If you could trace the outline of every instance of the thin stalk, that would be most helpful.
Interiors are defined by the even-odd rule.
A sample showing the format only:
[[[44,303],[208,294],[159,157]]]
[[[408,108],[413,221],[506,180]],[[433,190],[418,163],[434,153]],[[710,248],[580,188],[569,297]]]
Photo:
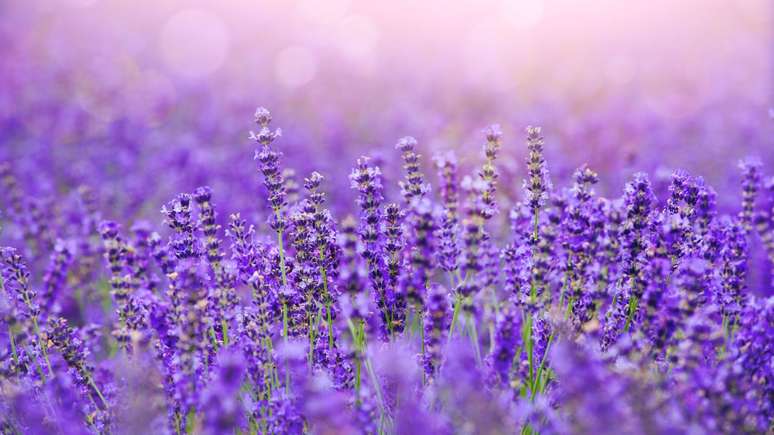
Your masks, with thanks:
[[[329,334],[328,332],[328,345],[330,350],[333,350],[334,346],[334,341],[332,325],[332,318],[330,301],[326,301],[326,317]]]
[[[8,328],[8,330],[11,348],[13,358],[15,366],[18,366],[19,362],[16,347],[14,335],[11,325],[9,323]]]
[[[533,215],[533,241],[536,242],[538,241],[539,233],[539,209],[536,209]]]
[[[95,383],[90,375],[87,375],[86,378],[87,382],[91,388],[95,391],[105,409],[107,409],[108,405],[105,399],[100,390]]]
[[[475,318],[471,315],[468,316],[469,323],[469,327],[471,335],[471,339],[474,347],[476,359],[479,364],[482,362],[481,354],[478,337],[477,328]]]
[[[287,303],[283,300],[282,308],[283,336],[284,343],[287,344],[288,340],[288,318]],[[290,378],[290,373],[286,369],[285,378],[285,387],[286,393],[289,392]]]
[[[385,409],[383,396],[382,394],[381,387],[379,383],[369,357],[366,355],[364,359],[365,367],[376,394],[380,409],[380,419],[383,419],[385,416],[384,409]]]
[[[329,350],[333,350],[334,345],[333,338],[333,333],[331,309],[331,298],[329,294],[328,285],[327,268],[323,265],[325,257],[323,247],[320,247],[319,252],[319,257],[321,261],[320,270],[321,277],[323,285],[323,297],[325,301],[327,326],[328,332],[328,340]]]
[[[574,302],[574,297],[570,296],[568,300],[568,303],[565,312],[564,316],[564,320],[568,319],[572,311]]]
[[[277,240],[279,255],[281,276],[283,291],[287,286],[287,280],[286,265],[284,247],[284,227],[281,222],[280,208],[278,207],[274,209],[276,219],[278,224],[277,233]],[[282,335],[284,343],[287,344],[288,340],[288,311],[287,302],[283,297],[282,304],[282,308],[283,324]],[[286,370],[286,392],[289,392],[289,372]]]
[[[348,326],[352,335],[356,353],[355,366],[356,369],[354,386],[356,399],[359,404],[360,398],[361,374],[362,355],[363,356],[365,344],[365,335],[363,327],[363,319],[355,319],[356,325],[351,319],[347,319]]]
[[[633,321],[633,317],[637,309],[638,303],[638,299],[636,295],[631,295],[628,306],[628,312],[627,317],[624,328],[624,331],[627,332],[629,331],[632,321]]]
[[[528,365],[529,369],[528,376],[528,382],[530,386],[530,390],[534,389],[533,388],[533,354],[534,342],[532,336],[532,326],[533,321],[531,313],[527,318],[525,330],[525,336],[526,350],[528,358]]]
[[[53,371],[48,357],[46,348],[43,343],[43,342],[38,325],[36,314],[31,316],[33,324],[33,328],[38,341],[39,348],[44,356],[48,371],[49,375],[53,375]],[[32,311],[32,305],[27,294],[25,292],[24,297],[24,301],[28,308]],[[10,297],[7,292],[4,280],[0,277],[0,287],[6,295],[8,297]],[[9,324],[9,334],[13,344],[13,335]],[[46,379],[42,372],[40,373],[43,381],[45,382]]]
[[[531,398],[533,402],[538,393],[542,393],[544,391],[546,384],[541,384],[541,380],[545,365],[551,345],[554,339],[555,335],[553,332],[549,337],[545,352],[541,360],[538,368],[536,377],[537,381],[537,388],[534,389],[533,394]]]
[[[456,326],[458,319],[459,314],[462,303],[462,297],[458,292],[455,297],[453,312],[450,328],[448,332],[447,342],[450,342],[453,336]]]
[[[176,435],[181,435],[181,431],[182,417],[179,412],[176,411],[174,417],[175,429]]]
[[[208,330],[209,335],[213,346],[215,351],[216,352],[217,352],[219,348],[218,344],[217,335],[212,325]]]
[[[185,433],[190,435],[196,433],[195,430],[195,421],[196,417],[194,409],[190,409],[186,417],[185,427],[186,431],[187,432]]]
[[[228,324],[226,320],[225,319],[221,319],[222,338],[224,346],[228,346],[229,344]]]
[[[44,344],[42,335],[39,328],[37,320],[37,316],[32,316],[33,328],[34,331],[38,340],[39,347],[44,357],[48,372],[50,376],[53,376],[53,371],[48,355],[46,345]],[[45,383],[45,376],[43,380]]]

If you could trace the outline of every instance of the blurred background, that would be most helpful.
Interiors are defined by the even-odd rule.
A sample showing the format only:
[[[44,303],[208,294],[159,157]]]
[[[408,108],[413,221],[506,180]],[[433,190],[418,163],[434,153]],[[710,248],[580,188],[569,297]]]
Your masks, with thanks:
[[[340,208],[350,207],[352,197],[346,176],[359,154],[379,157],[389,178],[401,171],[393,145],[404,134],[418,138],[427,164],[434,153],[453,148],[469,169],[481,160],[482,127],[499,122],[506,134],[501,164],[503,194],[518,200],[524,171],[524,126],[543,125],[549,164],[555,184],[563,186],[572,170],[586,161],[601,173],[603,193],[617,196],[633,171],[648,170],[658,183],[677,167],[706,177],[721,193],[722,206],[735,207],[739,200],[737,161],[748,154],[759,155],[770,173],[774,159],[774,5],[770,0],[626,0],[346,1],[247,1],[28,0],[0,2],[0,159],[13,162],[15,171],[34,195],[54,195],[85,184],[97,190],[106,208],[128,220],[144,215],[158,221],[158,208],[173,195],[209,183],[231,210],[249,214],[263,199],[248,137],[256,105],[272,109],[276,125],[285,131],[279,145],[300,178],[317,169],[329,178],[329,191]]]

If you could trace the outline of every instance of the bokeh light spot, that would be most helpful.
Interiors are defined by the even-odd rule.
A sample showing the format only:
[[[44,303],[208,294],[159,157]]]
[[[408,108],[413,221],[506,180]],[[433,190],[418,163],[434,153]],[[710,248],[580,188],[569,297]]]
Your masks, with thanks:
[[[298,88],[310,82],[315,76],[317,72],[317,60],[313,53],[305,47],[299,46],[291,46],[281,51],[277,56],[275,64],[275,77],[278,83],[288,88]]]
[[[199,78],[209,75],[219,68],[225,60],[229,44],[229,36],[228,31],[222,20],[214,14],[203,10],[189,9],[177,13],[168,20],[161,33],[161,54],[166,65],[174,74],[188,78]]]

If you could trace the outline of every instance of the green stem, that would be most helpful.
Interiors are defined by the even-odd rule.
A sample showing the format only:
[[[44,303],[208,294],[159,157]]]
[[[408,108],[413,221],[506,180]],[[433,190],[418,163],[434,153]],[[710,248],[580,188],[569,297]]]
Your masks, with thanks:
[[[450,342],[453,336],[456,326],[458,319],[459,314],[462,303],[462,297],[458,292],[455,297],[453,312],[450,328],[448,334],[447,342]]]
[[[276,219],[278,224],[277,233],[277,240],[280,264],[281,278],[283,290],[287,287],[287,282],[286,265],[284,247],[284,229],[281,222],[280,208],[278,207],[274,209]],[[287,344],[288,340],[288,311],[287,302],[283,298],[282,305],[282,318],[283,324],[282,335],[284,343]],[[285,385],[286,393],[289,392],[290,376],[289,371],[286,371],[286,380]]]
[[[376,394],[380,409],[380,420],[383,420],[385,416],[384,410],[385,408],[381,388],[369,357],[366,355],[364,359],[366,370],[368,374]]]
[[[332,318],[330,301],[326,301],[326,316],[328,331],[328,345],[330,350],[333,350],[334,346],[334,341],[332,325]]]
[[[637,309],[638,303],[638,299],[636,295],[631,295],[628,306],[628,312],[627,317],[624,328],[624,332],[628,332],[630,328],[635,313]]]
[[[568,303],[565,312],[564,316],[564,320],[567,320],[571,314],[574,302],[574,297],[570,296],[568,300]]]
[[[536,377],[537,381],[537,388],[533,391],[532,400],[534,400],[537,394],[543,392],[547,383],[542,383],[541,385],[541,380],[543,373],[546,361],[549,353],[550,347],[554,339],[555,335],[553,332],[549,337],[545,352],[541,360],[538,368]]]
[[[221,319],[221,321],[222,337],[224,346],[228,346],[229,344],[228,324],[226,320],[227,319]]]
[[[192,408],[188,413],[186,417],[185,427],[186,433],[187,434],[192,434],[196,433],[195,430],[195,419],[196,417],[195,412]]]
[[[288,340],[288,310],[286,301],[283,300],[282,305],[282,316],[283,328],[282,332],[283,338],[284,343],[287,344]],[[285,383],[285,389],[287,394],[289,392],[290,380],[290,374],[288,370],[286,370]]]
[[[365,348],[365,335],[363,321],[362,319],[355,319],[356,324],[350,319],[346,319],[352,336],[355,349],[355,366],[356,370],[354,384],[356,400],[359,404],[360,400],[361,374],[361,367],[363,355]]]
[[[100,390],[97,386],[96,384],[91,377],[92,376],[87,375],[86,378],[87,382],[91,388],[95,391],[105,409],[107,409],[108,405],[105,399]]]
[[[38,340],[39,347],[44,357],[48,372],[50,376],[53,376],[53,371],[47,352],[47,345],[43,342],[43,338],[39,328],[37,320],[37,316],[32,316],[33,328],[35,333]],[[45,376],[43,380],[45,383]]]
[[[181,435],[181,428],[182,418],[179,412],[175,412],[174,418],[175,422],[175,429],[176,435]]]
[[[539,209],[534,210],[533,219],[533,242],[537,242],[539,235]]]
[[[217,335],[215,331],[213,326],[210,326],[209,330],[208,331],[212,344],[214,348],[215,352],[217,352],[219,348],[218,344]]]
[[[479,343],[476,323],[473,315],[469,315],[468,318],[470,331],[471,335],[471,339],[474,347],[477,363],[481,363],[482,361]]]
[[[529,369],[528,376],[528,383],[530,387],[530,391],[534,389],[533,382],[533,354],[534,342],[532,336],[532,326],[533,320],[531,314],[528,314],[525,330],[525,338],[526,348],[528,359],[528,365]]]
[[[334,345],[331,308],[331,298],[329,294],[328,285],[327,268],[323,265],[323,261],[325,258],[323,247],[320,247],[319,251],[319,255],[321,262],[320,271],[323,284],[323,296],[325,301],[327,326],[328,332],[328,342],[329,350],[333,350]]]
[[[12,330],[11,325],[8,325],[8,331],[9,335],[12,354],[15,366],[18,366],[19,362],[15,342],[14,334]]]

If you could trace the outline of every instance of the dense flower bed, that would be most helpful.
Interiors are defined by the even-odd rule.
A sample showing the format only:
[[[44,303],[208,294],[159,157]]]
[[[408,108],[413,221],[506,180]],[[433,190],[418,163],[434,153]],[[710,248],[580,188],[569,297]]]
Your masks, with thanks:
[[[3,232],[9,246],[2,249],[0,425],[5,433],[641,433],[764,433],[772,430],[774,386],[774,303],[769,262],[774,261],[774,179],[755,158],[741,161],[738,201],[725,191],[723,199],[700,177],[676,170],[661,189],[646,174],[638,172],[626,182],[622,197],[604,197],[594,192],[600,176],[586,164],[566,178],[550,175],[541,127],[526,127],[523,192],[504,195],[499,157],[504,143],[517,144],[524,139],[505,137],[497,124],[480,132],[481,156],[467,171],[450,151],[427,159],[412,136],[398,139],[394,153],[403,170],[400,180],[382,173],[385,156],[358,158],[349,176],[351,195],[338,192],[336,205],[327,200],[332,174],[294,172],[283,156],[283,139],[268,109],[255,111],[255,161],[264,196],[242,211],[218,208],[219,198],[230,205],[230,189],[245,191],[245,186],[200,187],[176,196],[161,208],[161,217],[147,222],[111,212],[88,183],[47,200],[29,194],[26,167],[15,160],[0,165]],[[138,201],[137,209],[152,201],[126,194],[119,201]],[[250,164],[246,155],[234,170],[242,174]],[[126,203],[113,203],[115,211],[131,209]],[[769,260],[757,261],[755,252],[765,252]],[[432,160],[438,174],[424,172]]]

